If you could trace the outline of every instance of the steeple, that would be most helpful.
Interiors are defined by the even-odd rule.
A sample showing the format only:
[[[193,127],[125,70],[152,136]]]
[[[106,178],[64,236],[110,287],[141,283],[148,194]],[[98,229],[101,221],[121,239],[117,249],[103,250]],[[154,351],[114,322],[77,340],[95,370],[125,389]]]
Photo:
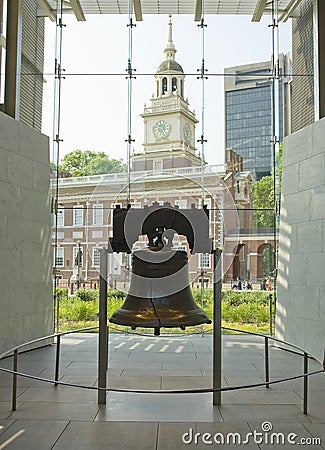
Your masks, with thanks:
[[[150,100],[151,106],[145,106],[144,113],[140,115],[144,120],[144,154],[134,155],[132,159],[133,170],[151,170],[158,171],[169,168],[201,166],[201,159],[196,152],[195,127],[198,122],[194,112],[190,110],[188,100],[184,96],[185,74],[181,66],[175,59],[176,49],[173,42],[173,27],[171,15],[168,16],[168,36],[167,45],[164,50],[164,59],[155,74],[155,92]]]
[[[169,15],[168,32],[168,39],[167,46],[164,50],[165,55],[165,59],[159,66],[155,75],[157,88],[156,98],[159,98],[163,96],[177,95],[184,98],[184,82],[185,76],[182,67],[177,63],[175,59],[176,49],[173,42],[172,35],[172,24],[171,15]]]
[[[169,15],[168,34],[168,38],[167,47],[164,49],[166,60],[175,60],[175,54],[177,51],[173,43],[172,36],[172,15]]]

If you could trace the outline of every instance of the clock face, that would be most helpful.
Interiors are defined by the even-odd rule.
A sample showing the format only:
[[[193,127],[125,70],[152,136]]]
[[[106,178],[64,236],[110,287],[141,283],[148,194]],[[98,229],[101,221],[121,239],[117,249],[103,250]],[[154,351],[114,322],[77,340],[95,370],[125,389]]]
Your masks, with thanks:
[[[186,122],[183,128],[184,138],[186,143],[189,143],[191,139],[191,129],[189,124],[187,123]]]
[[[162,140],[164,139],[170,134],[171,130],[171,125],[166,122],[167,121],[161,120],[160,120],[153,126],[153,130],[154,134],[155,135],[157,140]]]

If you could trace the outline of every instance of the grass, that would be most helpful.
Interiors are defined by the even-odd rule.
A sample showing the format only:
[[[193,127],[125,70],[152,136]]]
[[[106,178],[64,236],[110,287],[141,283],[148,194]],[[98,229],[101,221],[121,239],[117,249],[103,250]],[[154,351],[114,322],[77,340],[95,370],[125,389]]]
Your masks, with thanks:
[[[261,291],[246,292],[228,291],[222,292],[222,326],[239,329],[245,331],[261,333],[269,333],[269,293]],[[60,306],[59,321],[60,331],[67,331],[80,328],[85,328],[94,326],[98,326],[99,298],[98,291],[81,289],[75,296],[69,297],[66,289],[58,289],[57,294],[57,298]],[[203,303],[200,289],[193,289],[193,296],[198,305],[203,308],[207,315],[212,319],[213,317],[213,303],[212,299],[213,293],[211,289],[206,289]],[[123,304],[126,295],[123,291],[111,290],[108,293],[108,317]],[[212,325],[203,325],[205,326],[188,327],[185,332],[191,334],[195,333],[208,332],[212,330]],[[130,328],[113,324],[109,327],[113,331],[131,332]],[[162,329],[162,334],[185,333],[179,328]],[[152,334],[153,330],[149,328],[137,328],[136,333]],[[224,330],[225,334],[232,332]],[[98,332],[95,328],[94,332]]]

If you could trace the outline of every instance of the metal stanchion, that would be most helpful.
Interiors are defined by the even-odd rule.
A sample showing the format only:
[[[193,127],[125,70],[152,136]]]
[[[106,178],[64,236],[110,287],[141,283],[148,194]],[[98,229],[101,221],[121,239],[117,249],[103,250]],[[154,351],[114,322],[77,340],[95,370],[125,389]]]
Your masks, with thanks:
[[[17,398],[17,374],[15,373],[13,375],[12,395],[12,411],[16,411],[16,407],[17,403],[16,404]],[[18,372],[17,371],[18,367],[18,349],[14,350],[13,369],[14,372]]]
[[[309,413],[307,412],[308,408],[308,377],[306,374],[303,379],[303,413],[305,414]],[[303,368],[304,372],[302,373],[307,374],[308,372],[308,355],[305,351],[304,354],[304,359]]]
[[[221,378],[222,380],[221,372],[222,370],[221,363],[221,296],[222,281],[221,274],[221,249],[216,249],[213,253],[214,268],[213,289],[214,310],[213,327],[213,389],[221,389]],[[221,405],[221,391],[213,392],[213,393],[213,405]]]
[[[99,296],[99,336],[98,359],[98,387],[105,389],[106,387],[106,382],[108,362],[108,343],[107,320],[107,249],[103,248],[100,252],[100,273]],[[106,404],[106,390],[98,390],[98,404]]]
[[[270,381],[269,372],[269,339],[266,335],[265,337],[265,353],[264,357],[265,361],[265,381],[268,383]],[[265,387],[268,388],[269,388],[269,384],[266,384]]]
[[[59,371],[60,355],[60,351],[61,337],[59,334],[57,337],[56,355],[55,373],[55,381],[57,382],[59,378]],[[56,386],[59,384],[55,383],[55,387]]]
[[[273,334],[273,296],[271,293],[269,296],[269,315],[270,327],[270,331],[269,333],[271,337]]]

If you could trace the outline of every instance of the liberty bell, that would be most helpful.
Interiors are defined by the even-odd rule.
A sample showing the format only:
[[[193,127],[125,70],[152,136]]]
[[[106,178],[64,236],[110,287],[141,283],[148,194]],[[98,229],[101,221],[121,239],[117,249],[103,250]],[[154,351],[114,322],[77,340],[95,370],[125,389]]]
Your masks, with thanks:
[[[198,225],[197,236],[204,239],[201,220],[206,221],[207,216],[205,211],[192,208],[192,210],[179,210],[166,203],[163,207],[155,204],[152,207],[144,208],[145,215],[141,218],[141,212],[129,208],[126,210],[116,209],[116,222],[113,215],[113,238],[111,242],[112,248],[124,248],[127,252],[140,234],[148,234],[148,246],[132,252],[132,270],[129,290],[125,301],[122,306],[115,311],[110,318],[110,322],[120,325],[129,326],[134,330],[138,327],[153,328],[155,335],[159,335],[162,327],[170,328],[177,327],[184,328],[212,322],[205,313],[196,303],[191,292],[188,271],[188,259],[187,252],[172,246],[173,237],[177,230],[186,235],[192,252],[198,245],[195,241],[195,231],[193,226]],[[206,254],[207,249],[211,250],[211,242],[206,234],[205,241],[201,246]],[[131,235],[128,241],[128,221],[134,225],[130,227]],[[140,229],[134,226],[136,218],[140,219]],[[117,234],[114,241],[114,227],[115,223]],[[123,239],[120,233],[124,229]]]

